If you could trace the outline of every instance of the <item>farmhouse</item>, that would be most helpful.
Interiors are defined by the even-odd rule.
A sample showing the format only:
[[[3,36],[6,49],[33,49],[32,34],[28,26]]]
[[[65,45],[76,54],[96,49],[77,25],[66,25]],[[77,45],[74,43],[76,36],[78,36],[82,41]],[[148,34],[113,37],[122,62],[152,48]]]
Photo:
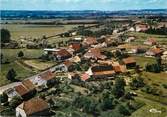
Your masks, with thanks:
[[[31,91],[32,90],[27,89],[24,85],[20,84],[22,85],[15,86],[14,89],[19,95],[20,97],[25,98],[30,95]]]
[[[157,44],[157,42],[154,38],[151,38],[147,39],[144,43],[145,45],[149,45],[152,46]]]
[[[101,53],[100,49],[96,48],[92,48],[90,49],[89,49],[87,53],[84,54],[84,57],[87,59],[96,59],[94,60],[101,59],[106,59],[106,56],[101,54]]]
[[[55,57],[56,60],[64,60],[72,57],[72,54],[70,53],[65,49],[60,49],[60,50],[53,53]]]
[[[41,90],[47,88],[48,87],[47,84],[49,84],[54,83],[55,79],[54,78],[54,73],[53,73],[49,70],[47,71],[46,71],[40,74],[36,77],[34,77],[36,78],[32,80],[33,84],[37,87],[37,90]]]
[[[134,58],[133,57],[129,57],[124,59],[123,60],[124,65],[125,64],[127,68],[132,68],[136,66],[136,62]]]
[[[164,51],[159,48],[153,48],[149,49],[146,53],[146,56],[155,56],[162,55],[163,52]]]
[[[92,37],[88,37],[83,40],[83,45],[88,46],[94,45],[98,43],[96,39],[97,38]]]
[[[69,45],[69,48],[73,49],[75,53],[76,51],[76,53],[79,52],[81,49],[81,44],[79,43],[73,43]]]
[[[109,66],[103,65],[96,65],[98,66],[94,66],[91,68],[93,75],[92,74],[93,78],[113,78],[114,74],[115,76],[115,71],[114,71],[112,66],[108,65]]]
[[[27,101],[25,101],[16,108],[16,117],[21,117],[36,116],[48,116],[49,112],[49,106],[43,99],[37,98],[33,98]]]
[[[149,26],[147,24],[143,23],[137,23],[136,25],[135,23],[135,28],[136,32],[143,32],[149,29]]]

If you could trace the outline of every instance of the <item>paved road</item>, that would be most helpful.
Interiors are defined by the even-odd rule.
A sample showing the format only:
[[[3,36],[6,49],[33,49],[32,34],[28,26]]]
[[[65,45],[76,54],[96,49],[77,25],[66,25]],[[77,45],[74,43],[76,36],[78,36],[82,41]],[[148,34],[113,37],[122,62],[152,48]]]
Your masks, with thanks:
[[[8,84],[1,87],[0,88],[0,94],[1,94],[6,90],[10,88],[12,88],[21,84],[21,82],[14,82],[9,84]],[[48,70],[55,71],[55,66],[54,66],[50,68],[48,68],[48,69],[33,76],[27,78],[25,79],[29,79],[32,80],[40,74],[46,72]]]

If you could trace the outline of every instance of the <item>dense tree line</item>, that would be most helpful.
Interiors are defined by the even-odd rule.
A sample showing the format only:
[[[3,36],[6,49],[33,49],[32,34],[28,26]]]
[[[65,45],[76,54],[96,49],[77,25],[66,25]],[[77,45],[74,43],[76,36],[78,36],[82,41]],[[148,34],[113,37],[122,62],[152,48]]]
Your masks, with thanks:
[[[113,30],[109,28],[105,28],[97,31],[93,31],[86,29],[87,30],[83,29],[78,30],[78,34],[84,36],[88,36],[99,37],[103,35],[111,35],[113,32]]]
[[[163,35],[167,35],[167,27],[163,26],[163,27],[156,29],[151,27],[151,28],[146,31],[145,32],[145,33],[152,34]]]

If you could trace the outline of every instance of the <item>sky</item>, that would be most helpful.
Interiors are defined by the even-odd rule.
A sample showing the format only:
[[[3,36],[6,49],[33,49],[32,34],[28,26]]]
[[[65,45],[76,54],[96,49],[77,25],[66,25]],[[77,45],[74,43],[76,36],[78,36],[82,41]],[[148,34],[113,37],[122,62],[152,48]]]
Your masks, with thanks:
[[[167,0],[0,0],[0,9],[3,10],[101,10],[110,11],[125,10],[144,9],[167,9]]]

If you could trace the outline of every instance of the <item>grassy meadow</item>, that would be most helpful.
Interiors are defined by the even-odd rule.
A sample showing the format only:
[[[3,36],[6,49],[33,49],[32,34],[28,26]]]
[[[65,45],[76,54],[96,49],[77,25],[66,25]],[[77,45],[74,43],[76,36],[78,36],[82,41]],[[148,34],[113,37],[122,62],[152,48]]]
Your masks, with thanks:
[[[23,37],[30,38],[39,38],[43,36],[44,35],[48,36],[53,35],[54,35],[65,32],[73,28],[79,26],[77,25],[63,25],[59,26],[55,25],[40,25],[24,24],[2,24],[1,27],[9,30],[11,34],[11,38],[18,41],[18,39],[22,38],[21,37],[25,38]]]
[[[136,37],[137,39],[133,42],[131,43],[133,44],[137,44],[135,45],[142,44],[143,44],[145,40],[147,40],[149,38],[153,38],[160,44],[162,44],[167,45],[167,36],[163,35],[159,35],[149,34],[138,32],[130,32],[126,35],[131,35]]]
[[[6,60],[8,59],[9,63],[5,64],[1,64],[0,80],[1,78],[0,86],[10,83],[11,82],[6,79],[6,75],[9,70],[9,69],[14,68],[15,72],[16,70],[17,75],[16,79],[20,79],[21,80],[36,73],[36,72],[33,71],[33,70],[26,67],[19,63],[20,62],[16,61],[20,59],[17,57],[17,53],[20,51],[23,51],[24,53],[24,57],[30,59],[39,58],[43,52],[42,50],[38,49],[1,49],[1,53],[3,54],[3,59]]]

